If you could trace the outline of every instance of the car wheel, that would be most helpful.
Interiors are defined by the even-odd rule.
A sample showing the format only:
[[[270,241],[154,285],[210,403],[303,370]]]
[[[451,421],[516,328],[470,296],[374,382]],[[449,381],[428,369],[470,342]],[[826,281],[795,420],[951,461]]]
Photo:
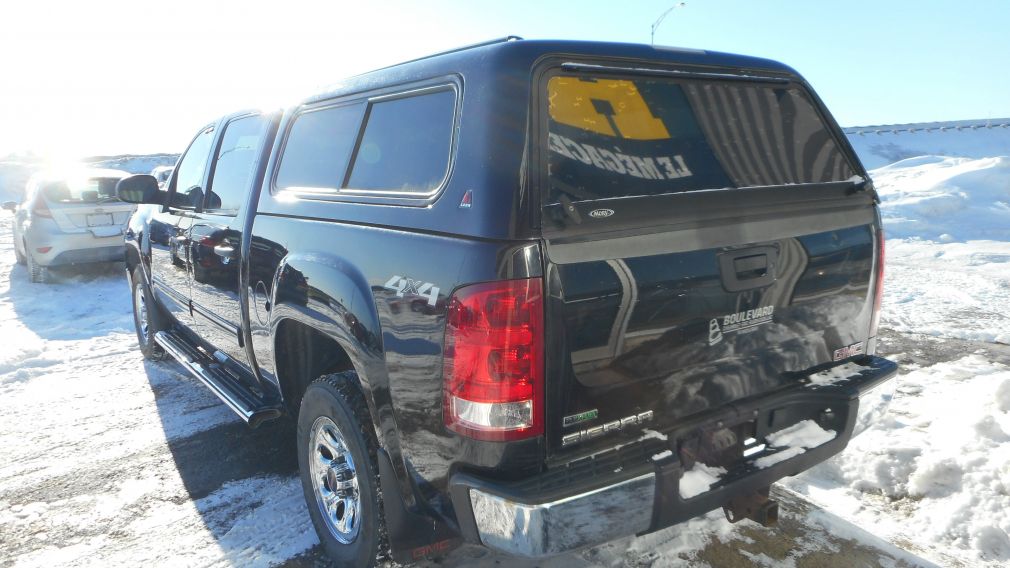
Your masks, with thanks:
[[[27,265],[27,259],[24,253],[19,250],[15,243],[14,249],[16,260],[18,264],[23,265]],[[25,246],[25,251],[28,248]]]
[[[376,457],[376,442],[365,402],[352,372],[322,376],[308,387],[302,399],[298,416],[297,439],[299,465],[304,494],[313,524],[326,552],[337,566],[358,567],[373,566],[382,545],[382,525]]]
[[[154,337],[157,332],[164,329],[161,315],[153,301],[153,297],[146,283],[141,267],[139,266],[134,269],[132,280],[132,289],[133,307],[135,327],[141,351],[145,358],[156,361],[166,358],[166,353],[162,347],[156,343]]]
[[[27,250],[27,259],[26,259],[30,280],[33,283],[47,283],[49,279],[49,272],[48,267],[38,264],[30,250]]]

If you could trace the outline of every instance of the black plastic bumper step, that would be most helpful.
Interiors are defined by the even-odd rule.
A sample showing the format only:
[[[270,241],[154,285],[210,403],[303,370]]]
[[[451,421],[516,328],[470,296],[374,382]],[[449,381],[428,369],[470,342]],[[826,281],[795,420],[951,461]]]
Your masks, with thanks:
[[[167,330],[155,333],[155,341],[197,378],[210,388],[222,401],[245,421],[254,427],[265,421],[277,418],[281,415],[281,407],[275,403],[263,400],[247,387],[241,384],[240,380],[224,369],[220,363],[194,346],[175,330]]]

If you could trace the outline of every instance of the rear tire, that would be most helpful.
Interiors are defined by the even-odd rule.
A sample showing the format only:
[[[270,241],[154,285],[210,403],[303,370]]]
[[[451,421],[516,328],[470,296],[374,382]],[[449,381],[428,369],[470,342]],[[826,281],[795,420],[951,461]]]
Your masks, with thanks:
[[[49,280],[49,272],[48,267],[38,264],[30,250],[27,250],[27,259],[26,259],[30,280],[33,283],[47,283]]]
[[[296,435],[299,465],[304,494],[312,522],[328,556],[338,567],[373,567],[383,545],[380,494],[376,456],[376,442],[364,399],[359,389],[353,373],[345,372],[320,377],[307,388],[300,406]]]
[[[154,337],[157,332],[166,329],[162,316],[153,300],[153,296],[144,279],[144,275],[141,266],[136,266],[133,272],[132,281],[132,291],[134,319],[138,342],[141,351],[145,358],[154,361],[164,360],[167,354],[161,346],[157,344]]]

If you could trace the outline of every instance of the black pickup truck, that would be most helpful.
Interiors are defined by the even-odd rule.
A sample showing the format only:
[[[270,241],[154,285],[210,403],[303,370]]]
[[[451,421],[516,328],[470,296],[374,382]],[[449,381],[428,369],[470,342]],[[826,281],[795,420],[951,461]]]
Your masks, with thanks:
[[[353,77],[282,112],[239,111],[200,129],[162,191],[152,176],[127,177],[117,188],[123,200],[144,204],[128,225],[127,256],[140,347],[148,358],[174,357],[252,426],[287,415],[297,420],[298,459],[309,512],[327,553],[341,565],[370,565],[381,548],[406,561],[437,555],[467,541],[528,558],[551,555],[633,534],[649,533],[723,506],[729,519],[773,523],[778,512],[768,486],[834,455],[882,408],[897,365],[875,355],[883,272],[883,242],[876,192],[849,144],[814,92],[794,70],[774,61],[705,51],[589,42],[531,41],[509,38],[447,52]]]

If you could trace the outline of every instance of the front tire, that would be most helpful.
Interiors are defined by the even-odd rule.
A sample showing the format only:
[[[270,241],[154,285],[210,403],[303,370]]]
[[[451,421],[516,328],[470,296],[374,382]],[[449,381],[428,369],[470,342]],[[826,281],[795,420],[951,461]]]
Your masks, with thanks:
[[[163,329],[163,320],[154,301],[150,290],[146,283],[141,267],[137,266],[133,271],[132,280],[132,293],[135,328],[140,349],[145,358],[155,361],[163,360],[166,356],[166,352],[156,342],[154,338],[155,334]]]
[[[367,407],[352,373],[339,373],[321,377],[310,385],[303,396],[298,416],[297,439],[299,465],[304,494],[312,521],[321,542],[331,560],[339,567],[374,567],[381,540],[381,514],[374,433],[368,418]]]

